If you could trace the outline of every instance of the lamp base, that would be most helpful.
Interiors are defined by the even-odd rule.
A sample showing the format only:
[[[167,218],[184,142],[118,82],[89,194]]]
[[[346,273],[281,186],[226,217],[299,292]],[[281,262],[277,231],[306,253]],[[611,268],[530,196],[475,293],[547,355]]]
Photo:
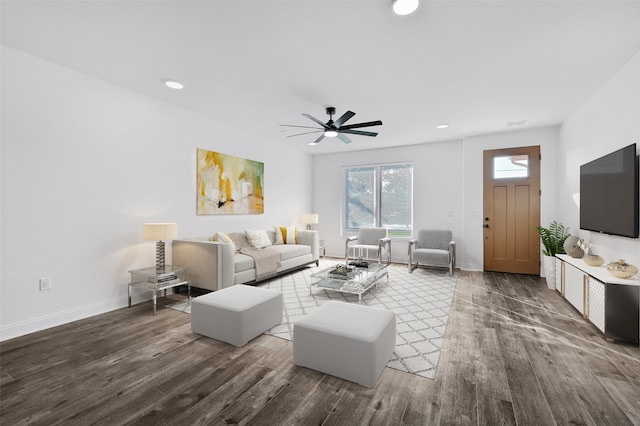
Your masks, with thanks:
[[[162,241],[157,241],[156,244],[156,272],[164,272],[165,266],[165,243]]]

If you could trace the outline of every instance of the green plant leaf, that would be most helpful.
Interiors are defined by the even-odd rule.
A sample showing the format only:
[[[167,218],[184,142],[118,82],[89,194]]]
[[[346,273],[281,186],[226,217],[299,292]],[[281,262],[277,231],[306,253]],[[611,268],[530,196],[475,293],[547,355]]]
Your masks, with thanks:
[[[544,247],[543,254],[547,256],[553,256],[557,254],[565,254],[564,245],[566,239],[570,236],[569,229],[562,224],[554,220],[547,229],[540,226],[535,227],[537,231],[540,235],[541,241]]]

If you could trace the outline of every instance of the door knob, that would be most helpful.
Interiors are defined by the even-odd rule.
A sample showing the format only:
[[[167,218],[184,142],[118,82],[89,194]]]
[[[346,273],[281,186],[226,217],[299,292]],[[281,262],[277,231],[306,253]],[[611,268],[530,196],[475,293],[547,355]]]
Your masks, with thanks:
[[[489,221],[489,217],[485,217],[484,219],[485,221]]]
[[[488,224],[484,224],[483,227],[485,228],[489,228],[489,225]]]

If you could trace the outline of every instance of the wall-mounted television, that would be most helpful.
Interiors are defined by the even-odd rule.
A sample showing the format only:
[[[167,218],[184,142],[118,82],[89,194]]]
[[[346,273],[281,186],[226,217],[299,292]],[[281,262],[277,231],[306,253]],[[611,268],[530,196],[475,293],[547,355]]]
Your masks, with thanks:
[[[587,230],[608,234],[634,238],[639,237],[639,230],[638,159],[636,153],[636,144],[633,144],[585,164],[580,167],[580,229]]]

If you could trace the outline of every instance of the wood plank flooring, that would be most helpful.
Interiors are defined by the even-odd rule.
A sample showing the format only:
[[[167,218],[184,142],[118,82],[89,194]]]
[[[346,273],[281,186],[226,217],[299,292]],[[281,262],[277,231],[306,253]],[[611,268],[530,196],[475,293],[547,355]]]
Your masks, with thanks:
[[[292,364],[292,342],[264,335],[239,348],[190,333],[190,315],[160,307],[155,317],[151,315],[151,303],[145,303],[0,343],[0,425],[126,425],[194,425],[198,424],[303,425],[488,425],[507,424],[530,425],[640,425],[640,347],[610,343],[554,291],[548,290],[543,279],[531,276],[460,271],[436,376],[432,381],[386,367],[376,387],[369,389]]]

